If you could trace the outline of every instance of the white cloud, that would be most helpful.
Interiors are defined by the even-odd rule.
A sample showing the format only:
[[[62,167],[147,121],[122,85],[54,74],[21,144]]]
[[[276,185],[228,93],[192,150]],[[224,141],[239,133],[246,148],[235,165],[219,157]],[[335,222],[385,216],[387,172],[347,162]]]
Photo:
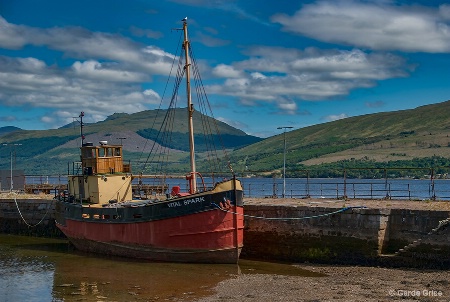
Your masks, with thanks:
[[[23,47],[26,43],[26,38],[23,34],[24,29],[23,31],[22,27],[18,26],[8,23],[5,19],[0,16],[0,46],[9,49],[19,49]]]
[[[2,93],[2,102],[8,106],[41,107],[54,109],[56,113],[42,118],[41,121],[53,125],[59,125],[66,124],[71,117],[70,112],[87,111],[93,116],[105,117],[115,112],[133,113],[147,109],[146,104],[159,104],[160,96],[154,91],[150,89],[142,91],[139,85],[130,83],[118,76],[119,72],[105,70],[102,74],[100,63],[91,61],[84,64],[77,64],[77,77],[73,77],[73,71],[70,69],[66,71],[56,71],[36,60],[0,58],[0,89]],[[14,71],[11,66],[19,66]],[[40,71],[36,74],[29,71]],[[96,67],[101,69],[95,71]],[[30,65],[26,66],[27,61]]]
[[[19,49],[27,45],[44,46],[54,50],[60,51],[73,58],[86,59],[92,60],[96,59],[109,60],[117,63],[122,70],[141,71],[153,74],[161,74],[165,75],[169,74],[173,59],[173,55],[165,52],[155,46],[144,46],[134,42],[122,36],[115,34],[96,32],[91,32],[85,29],[76,27],[67,27],[63,28],[55,27],[46,29],[42,29],[8,23],[5,19],[0,16],[0,47],[12,49]]]
[[[272,16],[272,22],[283,24],[283,30],[314,38],[325,42],[338,43],[377,50],[397,50],[409,52],[428,52],[432,53],[445,52],[450,52],[450,28],[448,23],[450,14],[448,5],[442,5],[437,9],[415,5],[394,5],[389,2],[339,0],[335,1],[320,1],[305,5],[293,15],[279,14]]]
[[[147,97],[152,100],[159,100],[160,98],[160,97],[157,92],[153,91],[155,90],[148,89],[144,91],[143,94]],[[153,101],[152,102],[153,104]]]
[[[413,68],[407,64],[403,58],[390,54],[367,53],[359,49],[345,50],[322,50],[314,48],[308,48],[303,51],[295,49],[267,47],[259,46],[247,50],[246,54],[250,56],[247,60],[235,62],[231,65],[218,65],[214,70],[216,76],[222,76],[226,78],[223,84],[211,85],[206,88],[209,93],[213,93],[238,97],[242,104],[253,106],[256,102],[261,101],[276,103],[277,107],[290,114],[294,112],[293,107],[297,100],[307,100],[311,101],[334,98],[347,95],[352,89],[374,87],[378,81],[398,77],[406,77]],[[285,103],[288,98],[290,103]]]
[[[149,79],[145,74],[137,72],[133,72],[124,70],[117,69],[117,64],[100,63],[100,62],[92,60],[81,62],[77,61],[72,65],[72,69],[75,75],[81,77],[85,78],[89,78],[103,81],[126,82],[139,82],[144,81]]]
[[[322,117],[321,120],[328,122],[334,121],[347,118],[348,116],[347,114],[343,113],[336,115],[330,115]]]
[[[248,125],[245,124],[240,121],[233,120],[222,117],[217,117],[216,119],[229,125],[235,128],[240,129],[244,129],[248,128]]]
[[[439,13],[441,17],[445,20],[450,20],[450,5],[448,4],[444,4],[439,6]]]
[[[19,49],[28,45],[47,48],[63,52],[66,58],[77,59],[71,66],[61,68],[55,65],[47,65],[45,61],[36,58],[0,57],[0,102],[6,106],[38,107],[47,108],[54,113],[42,117],[41,121],[55,127],[70,122],[72,114],[67,113],[83,110],[95,117],[103,118],[115,112],[133,113],[147,109],[146,104],[159,104],[160,96],[152,89],[143,90],[141,84],[150,80],[152,75],[168,75],[175,56],[154,46],[144,46],[118,35],[95,32],[80,28],[55,28],[42,29],[8,23],[4,18],[0,17],[0,48]]]
[[[298,107],[296,103],[291,100],[283,99],[283,101],[279,102],[278,105],[282,110],[290,113],[293,114],[297,111]]]
[[[47,124],[53,124],[55,122],[55,118],[52,116],[42,116],[41,119],[41,121]]]
[[[214,67],[212,71],[213,75],[218,76],[216,77],[231,78],[236,78],[241,77],[243,76],[243,72],[240,70],[235,69],[233,66],[222,64],[220,64],[215,67]]]
[[[263,74],[259,72],[252,72],[251,74],[250,72],[250,77],[253,79],[266,79],[267,77]]]

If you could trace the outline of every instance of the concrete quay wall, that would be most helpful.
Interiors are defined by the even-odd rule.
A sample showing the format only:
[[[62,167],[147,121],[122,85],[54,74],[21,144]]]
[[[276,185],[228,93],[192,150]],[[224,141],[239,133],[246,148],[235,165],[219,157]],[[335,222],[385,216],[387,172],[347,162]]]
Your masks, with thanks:
[[[450,217],[450,210],[391,208],[355,208],[331,215],[327,215],[343,208],[338,205],[327,206],[284,204],[274,204],[269,201],[259,204],[245,204],[244,246],[241,257],[262,260],[298,262],[308,261],[313,262],[350,264],[429,267],[450,268],[450,224],[436,232],[431,232],[441,221]],[[55,203],[52,199],[0,199],[0,232],[33,236],[54,237],[65,238],[54,223]],[[414,242],[413,246],[393,257],[394,252]],[[312,216],[321,216],[307,219],[298,219]],[[264,218],[252,218],[252,216]]]
[[[439,221],[450,217],[450,211],[429,211],[425,210],[356,208],[332,215],[306,219],[297,218],[325,215],[340,209],[335,207],[318,207],[287,205],[245,205],[245,215],[270,218],[277,218],[271,220],[258,218],[246,217],[245,224],[243,257],[294,262],[302,262],[307,261],[329,263],[405,266],[450,268],[450,225],[430,235],[427,234],[440,223]],[[417,241],[413,246],[398,254],[394,255],[400,248]]]
[[[55,204],[54,200],[48,199],[0,199],[0,233],[48,237],[59,237],[63,238],[64,236],[56,226],[54,218],[55,208]]]

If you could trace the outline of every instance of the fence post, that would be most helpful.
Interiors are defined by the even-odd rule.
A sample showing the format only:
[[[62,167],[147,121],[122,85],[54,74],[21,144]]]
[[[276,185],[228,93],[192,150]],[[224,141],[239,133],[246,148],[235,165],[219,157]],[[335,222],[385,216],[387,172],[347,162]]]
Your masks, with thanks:
[[[275,181],[275,180],[274,178],[273,188],[273,192],[272,196],[275,197],[277,197],[277,185]]]
[[[436,200],[435,190],[434,181],[434,168],[431,168],[431,176],[430,174],[431,182],[431,188],[432,194],[431,198],[432,200]]]
[[[347,199],[347,189],[346,185],[347,171],[348,170],[344,169],[344,182],[343,195],[343,199]]]
[[[389,199],[390,199],[390,195],[389,197],[390,193],[389,195],[390,187],[388,192],[388,188],[387,175],[387,170],[388,169],[384,168],[384,172],[385,184],[386,197],[384,198]]]
[[[308,198],[312,197],[310,195],[309,178],[310,177],[309,175],[309,170],[306,171],[307,175],[307,181],[306,185],[307,195],[306,197]]]
[[[411,193],[410,188],[410,184],[409,183],[407,184],[408,190],[408,195],[410,201],[411,199]]]

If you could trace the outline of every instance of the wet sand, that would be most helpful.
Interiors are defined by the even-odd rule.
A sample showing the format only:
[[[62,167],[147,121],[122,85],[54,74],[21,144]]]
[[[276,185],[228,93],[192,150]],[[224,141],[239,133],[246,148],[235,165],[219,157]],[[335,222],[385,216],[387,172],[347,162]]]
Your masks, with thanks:
[[[215,293],[211,296],[197,300],[199,302],[226,301],[238,301],[242,302],[253,301],[263,302],[278,301],[370,301],[450,301],[450,271],[424,271],[408,269],[396,269],[373,267],[339,266],[308,264],[296,264],[297,267],[318,273],[325,273],[325,277],[290,276],[273,274],[242,274],[230,279],[220,282],[215,289]]]

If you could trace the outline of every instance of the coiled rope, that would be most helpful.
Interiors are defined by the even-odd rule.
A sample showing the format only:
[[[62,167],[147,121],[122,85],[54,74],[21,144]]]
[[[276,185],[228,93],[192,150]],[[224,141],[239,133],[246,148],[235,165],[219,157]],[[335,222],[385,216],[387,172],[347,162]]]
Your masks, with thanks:
[[[16,196],[18,194],[16,193],[15,192],[14,197],[15,204],[19,213],[21,218],[26,225],[30,227],[35,227],[39,225],[44,220],[48,213],[51,207],[51,203],[47,208],[46,212],[42,218],[39,222],[33,225],[28,223],[23,216],[21,212],[18,204]]]
[[[277,217],[269,217],[257,216],[245,214],[238,213],[236,212],[230,211],[221,207],[215,203],[211,203],[220,210],[224,212],[227,212],[235,215],[239,215],[244,217],[257,219],[274,220],[301,220],[317,218],[324,217],[344,212],[351,209],[366,208],[365,206],[353,206],[345,207],[333,212],[316,215],[300,217],[283,218]]]

